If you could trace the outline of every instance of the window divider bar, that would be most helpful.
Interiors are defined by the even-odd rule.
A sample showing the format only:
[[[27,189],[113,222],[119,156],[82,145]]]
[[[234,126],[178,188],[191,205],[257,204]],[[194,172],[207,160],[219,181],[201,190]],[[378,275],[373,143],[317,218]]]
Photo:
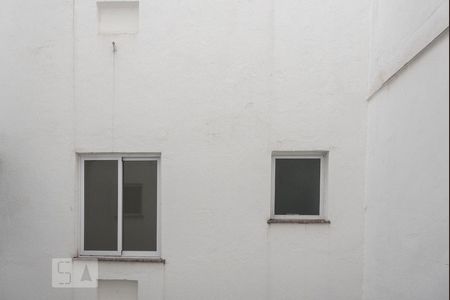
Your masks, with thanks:
[[[122,242],[123,234],[123,165],[122,158],[119,158],[118,161],[118,220],[117,225],[118,223],[117,240],[118,245],[117,248],[119,253],[121,254],[122,252],[122,246],[123,240]]]
[[[81,178],[80,183],[80,194],[81,198],[80,203],[80,208],[79,212],[80,222],[79,242],[80,246],[80,251],[82,254],[85,250],[84,244],[85,234],[84,229],[85,231],[85,201],[84,196],[85,182],[84,184],[85,178],[85,159],[81,157],[80,162],[81,162],[80,169]]]

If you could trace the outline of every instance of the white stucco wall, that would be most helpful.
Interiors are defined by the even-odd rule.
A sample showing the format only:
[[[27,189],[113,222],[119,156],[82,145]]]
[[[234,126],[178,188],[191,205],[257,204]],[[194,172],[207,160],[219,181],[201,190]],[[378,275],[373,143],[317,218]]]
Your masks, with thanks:
[[[389,79],[440,34],[449,24],[449,0],[429,0],[425,1],[419,0],[371,0],[371,38],[370,57],[369,80],[369,97],[375,92]]]
[[[360,0],[334,1],[229,1],[140,1],[139,33],[135,35],[97,35],[96,2],[88,0],[71,1],[39,0],[26,2],[2,1],[0,24],[1,42],[0,100],[0,299],[87,299],[95,296],[91,291],[51,289],[50,258],[77,255],[78,204],[76,152],[162,152],[162,254],[167,264],[100,263],[100,278],[138,280],[138,297],[151,299],[361,299],[366,105],[368,58],[369,2]],[[270,207],[271,152],[277,150],[330,150],[327,212],[332,225],[267,225]],[[111,41],[116,41],[118,50],[113,61]]]
[[[449,265],[448,251],[449,205],[448,183],[449,165],[449,130],[448,126],[449,114],[449,89],[448,50],[449,36],[448,30],[433,43],[372,98],[369,105],[368,130],[367,200],[366,215],[364,300],[408,299],[412,300],[427,299],[443,300],[448,299]]]
[[[0,5],[0,214],[0,299],[70,299],[68,290],[56,290],[51,288],[51,258],[62,255],[67,257],[72,253],[75,246],[74,233],[74,189],[75,177],[73,125],[72,68],[72,1],[58,1],[50,0],[24,1],[4,0]]]

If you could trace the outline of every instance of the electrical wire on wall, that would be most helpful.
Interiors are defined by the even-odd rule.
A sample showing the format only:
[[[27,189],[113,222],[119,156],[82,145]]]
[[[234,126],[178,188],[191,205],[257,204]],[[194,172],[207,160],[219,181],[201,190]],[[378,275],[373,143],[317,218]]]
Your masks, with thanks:
[[[111,121],[111,142],[112,150],[114,153],[115,147],[115,139],[114,135],[115,119],[115,114],[116,94],[116,60],[117,46],[115,41],[112,41],[112,54],[113,52],[112,61],[112,68],[113,66],[112,75],[112,83],[113,87],[112,90],[113,96],[112,94]]]

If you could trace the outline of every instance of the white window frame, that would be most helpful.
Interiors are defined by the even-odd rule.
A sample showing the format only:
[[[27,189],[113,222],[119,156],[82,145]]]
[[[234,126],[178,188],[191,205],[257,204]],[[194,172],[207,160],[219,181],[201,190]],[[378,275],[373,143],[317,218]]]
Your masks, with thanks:
[[[161,154],[94,154],[90,153],[88,154],[79,154],[80,168],[80,219],[79,250],[80,256],[104,256],[127,257],[161,257],[161,236],[160,232],[161,216],[161,206],[160,202],[161,188]],[[157,247],[156,251],[123,251],[122,247],[123,243],[123,161],[157,161],[157,227],[156,231],[157,237]],[[107,251],[85,250],[84,245],[84,209],[85,205],[84,192],[84,171],[85,161],[89,161],[92,160],[117,160],[118,164],[118,206],[117,251]]]
[[[327,187],[328,165],[328,151],[274,151],[272,154],[272,163],[271,186],[271,210],[270,217],[271,219],[288,220],[307,220],[326,219],[326,197]],[[319,215],[298,215],[294,214],[288,215],[275,215],[275,180],[276,174],[275,170],[276,166],[276,160],[280,159],[320,159],[320,197]]]

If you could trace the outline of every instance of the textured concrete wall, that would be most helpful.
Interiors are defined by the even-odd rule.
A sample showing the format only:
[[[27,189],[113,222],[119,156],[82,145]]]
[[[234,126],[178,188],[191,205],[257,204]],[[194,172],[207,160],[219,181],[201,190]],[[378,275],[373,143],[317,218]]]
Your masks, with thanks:
[[[448,31],[436,41],[373,97],[369,106],[368,135],[367,202],[365,247],[365,267],[364,300],[411,299],[432,299],[441,300],[448,299],[449,261],[448,255],[449,201],[448,187],[449,161],[449,89],[448,50],[449,37]]]

